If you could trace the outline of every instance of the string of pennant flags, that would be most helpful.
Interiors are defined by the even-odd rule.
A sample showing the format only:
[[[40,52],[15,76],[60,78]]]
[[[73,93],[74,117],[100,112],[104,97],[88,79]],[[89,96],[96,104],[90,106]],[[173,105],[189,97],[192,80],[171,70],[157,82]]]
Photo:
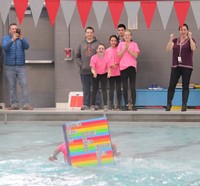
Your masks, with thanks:
[[[165,30],[172,10],[174,7],[179,24],[182,25],[185,21],[189,9],[191,6],[198,29],[200,28],[200,16],[199,12],[200,8],[200,1],[185,0],[179,1],[165,0],[159,0],[155,1],[151,0],[0,0],[0,10],[1,18],[4,25],[5,23],[11,7],[14,5],[18,20],[21,25],[28,5],[30,7],[35,26],[37,26],[38,21],[42,10],[45,4],[47,10],[51,26],[54,26],[57,14],[60,7],[62,8],[63,13],[67,28],[69,27],[75,8],[77,7],[81,22],[83,27],[87,26],[86,25],[87,21],[91,8],[93,8],[96,18],[99,29],[100,29],[106,13],[107,9],[109,9],[113,22],[114,27],[116,28],[120,19],[123,9],[125,9],[129,20],[130,25],[134,25],[139,10],[141,7],[147,27],[149,30],[157,7],[159,12],[163,27]]]

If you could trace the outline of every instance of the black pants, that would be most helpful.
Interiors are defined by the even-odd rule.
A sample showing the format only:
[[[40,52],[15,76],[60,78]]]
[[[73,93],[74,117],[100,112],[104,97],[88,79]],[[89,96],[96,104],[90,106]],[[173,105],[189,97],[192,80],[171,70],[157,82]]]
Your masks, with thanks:
[[[96,78],[93,78],[92,76],[92,101],[91,105],[95,105],[96,95],[97,97],[97,91],[99,88],[99,83],[101,83],[101,87],[103,96],[103,99],[104,105],[107,105],[107,73],[105,74],[101,74],[103,75],[98,74]]]
[[[132,101],[132,104],[135,105],[136,97],[136,85],[135,87],[136,81],[136,69],[133,67],[128,67],[127,69],[120,71],[121,73],[121,77],[123,89],[123,93],[125,105],[129,104],[128,103],[128,79],[129,81],[130,89]]]
[[[170,83],[169,83],[167,99],[168,103],[171,103],[173,99],[175,91],[176,86],[180,77],[181,75],[182,77],[182,89],[183,87],[182,94],[182,102],[183,104],[187,104],[189,93],[189,85],[192,72],[192,69],[188,68],[180,67],[176,67],[178,68],[172,68],[171,70]]]
[[[110,88],[109,93],[109,97],[110,105],[114,105],[114,96],[115,86],[116,88],[117,97],[118,105],[119,107],[121,104],[121,77],[119,76],[112,76],[114,77],[110,77],[109,80],[109,84]]]

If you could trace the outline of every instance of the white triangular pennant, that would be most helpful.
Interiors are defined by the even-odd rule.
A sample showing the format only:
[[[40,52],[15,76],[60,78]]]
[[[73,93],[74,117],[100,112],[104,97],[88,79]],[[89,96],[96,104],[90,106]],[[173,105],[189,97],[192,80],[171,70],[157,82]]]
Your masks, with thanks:
[[[9,12],[12,2],[12,0],[0,0],[0,8],[1,16],[3,23],[4,25],[5,23]]]
[[[71,20],[76,4],[76,2],[75,1],[71,1],[61,0],[61,5],[63,12],[65,20],[67,27],[68,29],[69,23],[70,25]]]
[[[160,14],[161,20],[165,31],[166,27],[167,23],[168,23],[169,17],[171,13],[173,7],[173,3],[175,2],[167,1],[157,1],[157,4],[158,10]]]
[[[105,15],[107,8],[108,4],[107,2],[93,1],[93,7],[94,11],[97,21],[99,29],[100,29]]]
[[[136,17],[137,17],[140,6],[140,3],[138,2],[124,2],[125,10],[126,10],[129,21],[129,24],[132,26],[138,23],[134,22],[136,21]]]
[[[41,12],[44,4],[44,0],[29,0],[31,10],[35,26],[37,25]]]
[[[200,2],[198,1],[190,1],[190,2],[193,12],[195,19],[198,29],[200,28],[200,16],[199,12],[200,8]]]

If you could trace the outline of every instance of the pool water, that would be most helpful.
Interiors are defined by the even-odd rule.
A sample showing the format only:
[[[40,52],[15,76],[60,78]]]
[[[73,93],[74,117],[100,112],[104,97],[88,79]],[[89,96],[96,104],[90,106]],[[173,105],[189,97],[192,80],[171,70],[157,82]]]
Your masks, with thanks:
[[[153,123],[149,122],[129,123],[109,123],[109,126],[111,134],[112,142],[116,144],[118,149],[121,153],[120,157],[115,158],[115,165],[108,165],[93,167],[78,168],[70,166],[64,163],[62,154],[59,154],[57,162],[49,162],[48,157],[59,144],[64,140],[62,128],[63,122],[32,122],[22,123],[17,122],[5,124],[0,122],[0,186],[8,186],[12,185],[17,186],[85,186],[130,186],[134,185],[147,186],[158,186],[162,185],[173,186],[200,186],[200,123]]]

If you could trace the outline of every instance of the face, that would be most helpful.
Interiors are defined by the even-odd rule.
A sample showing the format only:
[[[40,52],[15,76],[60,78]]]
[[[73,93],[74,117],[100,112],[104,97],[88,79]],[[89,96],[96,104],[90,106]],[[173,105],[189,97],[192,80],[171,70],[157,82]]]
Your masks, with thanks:
[[[94,31],[91,29],[87,29],[85,33],[85,35],[88,40],[92,40],[94,37]]]
[[[9,32],[12,36],[15,32],[16,34],[17,25],[11,25],[9,29]]]
[[[130,42],[132,37],[132,33],[129,31],[125,31],[124,36],[125,43],[126,42]]]
[[[125,30],[123,27],[119,27],[121,28],[118,28],[118,35],[121,37],[123,37]]]
[[[104,45],[99,45],[97,49],[97,53],[99,54],[103,54],[105,52],[105,48]]]
[[[117,39],[114,37],[112,37],[109,42],[110,42],[110,46],[112,47],[116,47],[118,43]]]
[[[186,37],[188,34],[188,30],[186,26],[182,26],[179,31],[180,35],[181,36]]]

